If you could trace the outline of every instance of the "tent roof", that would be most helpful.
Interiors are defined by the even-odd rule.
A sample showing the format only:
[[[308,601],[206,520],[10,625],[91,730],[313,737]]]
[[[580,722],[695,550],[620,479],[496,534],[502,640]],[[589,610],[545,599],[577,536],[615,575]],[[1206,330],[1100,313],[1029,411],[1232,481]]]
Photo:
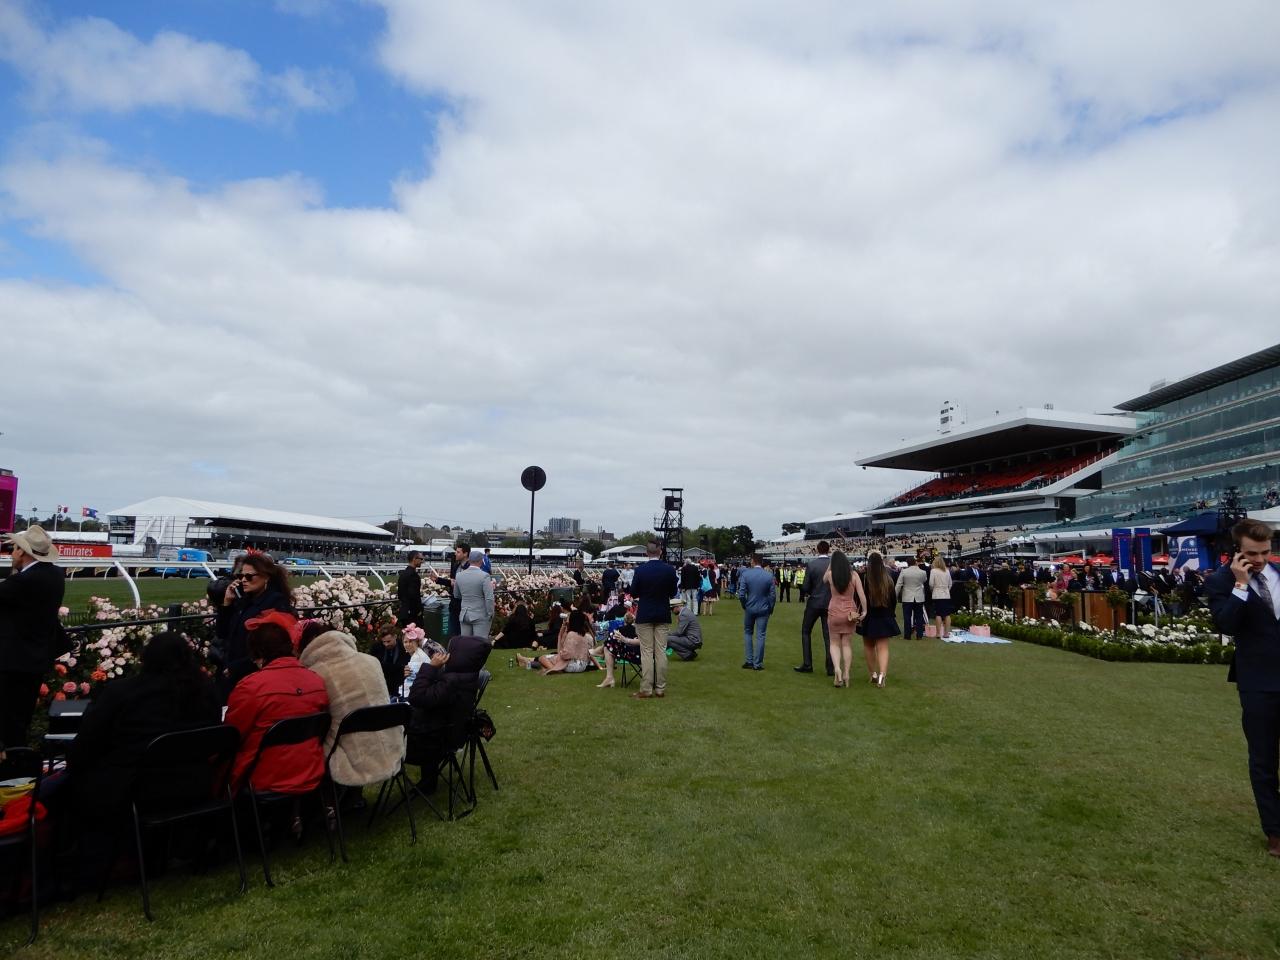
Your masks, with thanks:
[[[162,497],[152,498],[105,511],[107,516],[135,517],[185,517],[192,520],[205,519],[237,521],[276,527],[287,527],[329,531],[392,539],[392,533],[377,526],[359,521],[220,503],[179,497]]]
[[[1167,535],[1197,535],[1212,534],[1218,532],[1218,516],[1216,512],[1208,511],[1199,514],[1178,523],[1164,527],[1161,532]]]

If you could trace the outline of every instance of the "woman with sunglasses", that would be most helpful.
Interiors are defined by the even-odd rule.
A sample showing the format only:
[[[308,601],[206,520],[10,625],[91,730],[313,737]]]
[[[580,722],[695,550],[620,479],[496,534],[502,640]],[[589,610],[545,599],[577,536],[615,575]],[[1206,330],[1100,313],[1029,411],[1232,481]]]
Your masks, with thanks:
[[[249,553],[240,558],[234,567],[230,586],[226,589],[217,612],[215,631],[221,648],[223,668],[220,674],[220,685],[224,700],[238,681],[256,669],[249,655],[246,622],[270,610],[276,610],[296,615],[287,572],[266,553]]]

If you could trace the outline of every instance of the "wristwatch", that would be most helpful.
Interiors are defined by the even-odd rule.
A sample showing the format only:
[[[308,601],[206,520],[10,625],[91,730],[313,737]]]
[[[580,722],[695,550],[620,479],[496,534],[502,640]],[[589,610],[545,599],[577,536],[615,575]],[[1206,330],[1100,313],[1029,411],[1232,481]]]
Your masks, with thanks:
[[[1249,586],[1248,582],[1244,583],[1237,582],[1235,585],[1235,590],[1248,590]]]

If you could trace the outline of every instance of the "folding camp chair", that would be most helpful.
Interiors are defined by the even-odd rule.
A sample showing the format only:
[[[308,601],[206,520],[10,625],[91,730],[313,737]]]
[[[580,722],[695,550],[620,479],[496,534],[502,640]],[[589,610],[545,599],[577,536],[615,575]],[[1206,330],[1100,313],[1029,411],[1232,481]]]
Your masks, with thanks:
[[[486,749],[479,722],[479,706],[492,675],[489,670],[481,670],[479,674],[478,687],[471,719],[468,725],[467,756],[466,761],[470,794],[474,802],[476,796],[475,787],[475,768],[477,752],[495,791],[499,789],[498,783]]]
[[[323,751],[323,741],[329,730],[331,721],[327,710],[313,714],[283,719],[275,723],[263,736],[255,756],[247,771],[245,791],[250,800],[263,861],[264,878],[268,886],[275,886],[270,874],[269,859],[261,818],[260,804],[289,799],[297,800],[316,791],[323,797],[326,783],[330,788],[336,820],[337,796],[326,771],[316,788],[299,792],[261,791],[253,786],[253,775],[265,751],[273,747],[297,745],[316,739],[319,750]],[[333,835],[335,825],[326,815],[326,837],[329,846],[331,863],[336,859]]]
[[[341,721],[332,747],[326,759],[326,765],[332,781],[331,761],[344,737],[355,734],[376,732],[400,727],[403,731],[402,736],[406,735],[413,711],[408,703],[398,702],[355,709]],[[411,834],[411,842],[416,843],[416,827],[411,804],[407,803],[412,786],[405,775],[403,757],[395,773],[382,783],[368,822],[371,826],[379,811],[390,798],[390,790],[393,785],[398,788],[407,810]],[[347,862],[344,831],[342,823],[340,803],[335,803],[335,815],[340,851],[343,861]]]
[[[30,931],[26,944],[30,945],[36,940],[39,928],[38,909],[38,895],[39,885],[36,828],[38,809],[37,801],[44,768],[43,760],[37,751],[24,747],[9,747],[6,751],[6,758],[0,762],[0,781],[17,781],[12,785],[19,786],[22,781],[30,781],[30,802],[24,826],[21,830],[0,837],[0,849],[18,849],[25,845],[30,846]],[[15,863],[13,893],[13,900],[17,900],[21,890],[22,869]]]

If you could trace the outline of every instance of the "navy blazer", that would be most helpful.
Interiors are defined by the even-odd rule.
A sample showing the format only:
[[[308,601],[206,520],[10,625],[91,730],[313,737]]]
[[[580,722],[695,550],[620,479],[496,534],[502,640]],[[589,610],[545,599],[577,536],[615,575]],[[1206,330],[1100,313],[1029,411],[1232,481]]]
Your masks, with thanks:
[[[57,650],[60,620],[59,611],[65,590],[65,573],[63,569],[50,562],[36,562],[0,581],[0,670],[31,674],[42,674],[51,669]]]
[[[1250,587],[1248,601],[1243,601],[1234,595],[1235,575],[1229,566],[1223,566],[1205,580],[1204,595],[1208,602],[1217,630],[1234,637],[1235,653],[1228,677],[1242,691],[1280,691],[1280,622],[1266,602]],[[1280,572],[1280,568],[1272,563],[1272,568]]]

